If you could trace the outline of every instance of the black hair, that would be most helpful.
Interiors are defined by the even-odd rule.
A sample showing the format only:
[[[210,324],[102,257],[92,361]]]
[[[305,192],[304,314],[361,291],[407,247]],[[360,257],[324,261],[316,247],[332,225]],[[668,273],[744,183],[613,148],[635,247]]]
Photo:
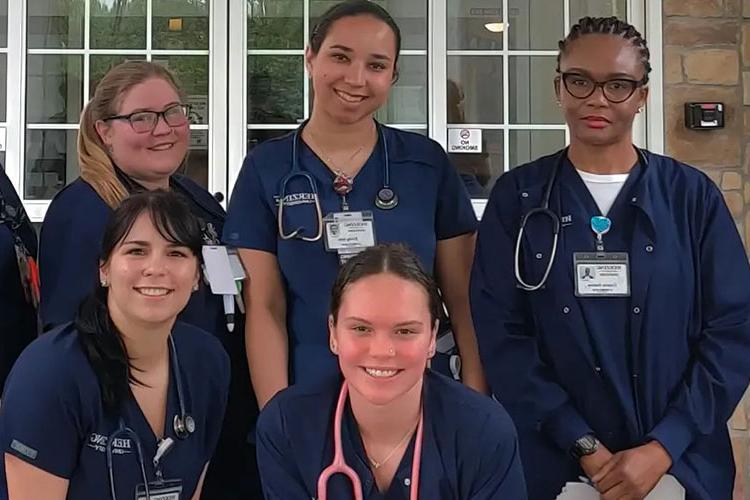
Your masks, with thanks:
[[[395,65],[398,61],[402,41],[400,29],[390,14],[383,8],[377,4],[368,0],[347,0],[329,8],[320,18],[311,32],[309,43],[310,48],[314,54],[318,53],[332,25],[341,18],[368,15],[372,16],[388,25],[394,33],[396,40],[396,54],[394,64],[394,75],[396,74]]]
[[[416,283],[422,287],[428,296],[428,302],[432,323],[439,319],[442,304],[437,285],[431,275],[425,272],[417,256],[406,245],[395,243],[388,243],[368,248],[349,260],[340,268],[331,292],[330,313],[335,325],[344,293],[348,286],[366,277],[383,273],[389,273],[406,280]]]
[[[565,39],[558,42],[559,51],[557,57],[557,71],[560,72],[560,62],[561,58],[565,53],[570,43],[582,36],[590,34],[609,34],[615,36],[619,36],[628,41],[638,49],[640,57],[644,70],[643,84],[647,83],[651,71],[650,58],[650,52],[648,48],[646,40],[636,28],[630,24],[615,17],[587,17],[582,18],[573,26]]]
[[[97,274],[95,289],[80,305],[75,322],[83,350],[94,371],[99,383],[105,410],[113,413],[119,410],[124,399],[129,395],[129,383],[141,384],[133,373],[136,369],[132,365],[119,331],[112,321],[107,304],[107,288],[100,283]],[[139,216],[147,212],[159,234],[169,242],[187,247],[195,256],[200,264],[202,239],[199,222],[181,195],[163,190],[137,192],[125,199],[113,213],[104,231],[100,256],[100,263],[107,262],[116,248],[128,234]]]

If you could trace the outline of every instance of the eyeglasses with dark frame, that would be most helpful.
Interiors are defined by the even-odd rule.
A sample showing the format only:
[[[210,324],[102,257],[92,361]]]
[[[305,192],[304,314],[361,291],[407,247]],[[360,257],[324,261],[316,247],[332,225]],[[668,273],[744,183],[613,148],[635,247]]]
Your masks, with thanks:
[[[561,78],[566,91],[573,97],[580,99],[585,99],[591,96],[595,92],[598,87],[601,87],[605,98],[612,103],[621,103],[627,100],[632,96],[636,89],[646,84],[648,80],[645,76],[642,80],[636,80],[625,78],[617,78],[604,81],[596,81],[579,73],[571,72],[562,72]]]
[[[107,117],[102,121],[121,120],[125,120],[129,122],[133,130],[137,133],[149,133],[154,130],[158,122],[159,117],[162,117],[167,125],[171,127],[178,127],[187,124],[189,120],[191,106],[187,104],[176,104],[159,112],[155,111],[138,111],[125,115],[118,115]]]

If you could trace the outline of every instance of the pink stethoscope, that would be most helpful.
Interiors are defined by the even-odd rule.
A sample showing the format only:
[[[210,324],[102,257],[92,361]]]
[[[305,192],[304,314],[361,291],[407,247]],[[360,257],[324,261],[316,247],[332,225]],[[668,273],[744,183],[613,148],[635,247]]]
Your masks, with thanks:
[[[344,381],[340,391],[334,421],[334,457],[332,463],[324,469],[319,477],[317,487],[317,500],[327,500],[327,483],[331,476],[339,473],[347,476],[353,485],[354,495],[354,500],[363,500],[361,481],[356,472],[346,464],[341,441],[341,432],[342,418],[348,392],[348,384]],[[410,500],[418,500],[419,481],[423,428],[423,412],[421,412],[419,422],[417,427],[411,473]]]

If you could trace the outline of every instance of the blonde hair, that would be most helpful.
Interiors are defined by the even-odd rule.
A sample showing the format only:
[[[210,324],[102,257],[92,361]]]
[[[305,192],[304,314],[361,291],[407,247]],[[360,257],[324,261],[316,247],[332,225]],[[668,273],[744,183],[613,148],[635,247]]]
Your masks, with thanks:
[[[80,169],[80,175],[110,207],[115,208],[128,196],[128,191],[116,174],[114,163],[105,145],[96,130],[97,121],[116,115],[123,95],[134,86],[152,78],[159,78],[168,82],[183,100],[184,96],[175,77],[168,69],[156,63],[144,61],[127,61],[111,68],[98,84],[94,94],[82,112],[78,135],[78,157]]]

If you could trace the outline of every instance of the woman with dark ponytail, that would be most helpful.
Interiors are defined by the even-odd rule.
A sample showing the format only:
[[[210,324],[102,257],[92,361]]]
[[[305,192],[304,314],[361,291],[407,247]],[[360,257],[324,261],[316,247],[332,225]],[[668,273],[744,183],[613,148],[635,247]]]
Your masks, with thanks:
[[[75,321],[58,326],[31,344],[20,357],[9,375],[0,407],[0,441],[5,452],[0,497],[59,500],[69,498],[113,499],[149,498],[180,492],[175,498],[199,500],[205,472],[217,443],[226,405],[229,383],[229,360],[220,342],[207,332],[176,320],[201,280],[201,226],[180,194],[159,190],[141,192],[123,200],[104,229],[97,285],[80,307]]]
[[[471,285],[472,311],[482,359],[492,391],[514,417],[531,500],[555,499],[565,484],[587,475],[604,499],[642,499],[653,489],[680,482],[690,500],[729,499],[733,492],[734,464],[726,423],[746,388],[750,374],[750,266],[734,222],[719,189],[705,174],[672,158],[635,148],[632,135],[632,123],[647,101],[650,64],[647,42],[634,27],[616,18],[582,18],[561,43],[554,89],[571,135],[567,149],[516,168],[500,178],[491,195],[480,227]]]

